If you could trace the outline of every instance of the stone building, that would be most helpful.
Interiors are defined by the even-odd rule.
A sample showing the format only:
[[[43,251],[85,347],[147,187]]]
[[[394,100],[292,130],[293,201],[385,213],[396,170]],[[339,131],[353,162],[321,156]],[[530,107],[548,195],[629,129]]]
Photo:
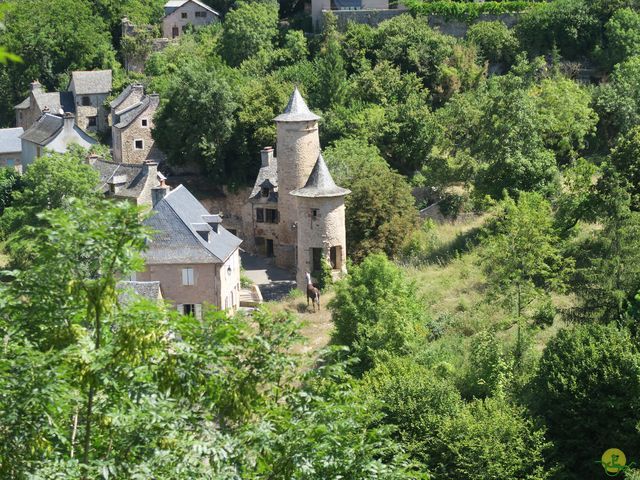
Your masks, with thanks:
[[[295,89],[284,112],[274,119],[277,126],[277,158],[272,147],[267,147],[261,151],[261,165],[253,188],[244,200],[228,191],[222,202],[212,202],[218,210],[223,212],[225,226],[237,233],[243,240],[244,250],[273,258],[278,266],[295,271],[299,288],[306,289],[306,271],[317,275],[323,257],[331,264],[336,277],[346,272],[346,241],[344,199],[350,191],[336,186],[320,153],[318,123],[319,117],[309,110],[299,91]]]
[[[162,160],[163,156],[156,146],[151,132],[154,127],[154,116],[160,101],[158,94],[145,94],[142,85],[135,84],[128,87],[111,103],[112,115],[112,144],[114,161],[121,163],[143,163],[147,161],[157,161]]]
[[[108,112],[104,104],[112,89],[112,70],[101,70],[99,71],[76,71],[72,72],[71,79],[68,90],[72,93],[75,101],[76,122],[80,128],[86,131],[106,131],[108,128]]]
[[[134,164],[118,163],[105,160],[97,156],[90,156],[87,161],[98,173],[100,177],[99,189],[107,199],[127,200],[139,206],[152,206],[152,193],[154,189],[165,187],[165,176],[157,170],[158,164],[150,161],[140,164]]]
[[[185,32],[189,26],[197,27],[211,24],[220,20],[220,14],[200,0],[170,0],[164,5],[165,16],[162,21],[162,25],[163,37],[171,39],[177,38]]]
[[[45,92],[43,86],[37,81],[31,82],[29,96],[14,108],[16,112],[16,127],[22,127],[25,131],[33,125],[43,114],[48,113],[62,117],[67,112],[74,114],[79,127],[86,131],[97,131],[104,132],[108,130],[107,111],[103,104],[112,91],[112,70],[103,70],[99,71],[72,71],[68,92]]]
[[[30,89],[28,97],[19,104],[14,107],[16,114],[16,126],[24,129],[25,131],[31,127],[43,114],[48,113],[55,115],[62,115],[66,112],[75,113],[75,102],[72,92],[45,92],[44,87],[37,81],[30,83]]]
[[[22,168],[25,169],[38,158],[45,154],[45,150],[61,153],[65,153],[71,145],[75,144],[84,148],[88,148],[97,143],[96,141],[76,125],[74,115],[68,112],[62,117],[46,113],[33,125],[21,135],[22,147],[21,160]]]
[[[143,255],[145,262],[145,271],[137,273],[132,280],[145,282],[154,281],[159,282],[163,298],[172,302],[180,312],[200,317],[203,305],[208,304],[223,309],[235,310],[239,307],[240,297],[240,268],[239,245],[243,241],[228,231],[221,225],[222,220],[219,215],[211,215],[204,207],[184,186],[180,185],[168,194],[166,186],[154,188],[154,214],[143,223],[156,232]]]
[[[0,129],[0,168],[3,167],[12,168],[20,172],[22,171],[21,162],[22,142],[20,137],[25,131],[21,128],[11,128],[7,129]]]

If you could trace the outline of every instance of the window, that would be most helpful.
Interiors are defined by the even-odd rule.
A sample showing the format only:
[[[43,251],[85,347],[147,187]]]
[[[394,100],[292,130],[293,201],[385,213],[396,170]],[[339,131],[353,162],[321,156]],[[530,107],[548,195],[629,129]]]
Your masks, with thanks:
[[[179,28],[177,27],[173,27],[172,30],[172,37],[175,38],[179,36]]]
[[[194,273],[193,268],[183,268],[182,271],[182,285],[186,286],[190,286],[194,285]]]
[[[341,246],[334,246],[330,248],[330,263],[333,269],[342,269],[342,250]]]
[[[7,159],[5,163],[6,165],[6,167],[14,167],[15,165],[15,160],[13,159]]]
[[[258,253],[265,254],[265,239],[264,237],[260,237],[256,236],[255,239],[256,250]]]
[[[182,12],[181,14],[181,18],[186,19],[188,17],[188,13],[186,12]]]
[[[92,117],[88,117],[88,126],[91,127],[96,127],[97,123],[97,117],[95,116],[90,116]]]
[[[260,208],[256,209],[256,221],[259,223],[263,223],[264,221],[264,209]]]
[[[261,191],[262,197],[268,197],[270,193],[270,189],[265,187],[263,187]]]
[[[312,208],[311,211],[311,216],[314,220],[315,219],[319,216],[319,210],[316,208]]]
[[[205,11],[196,11],[195,13],[195,17],[198,18],[198,17],[202,18],[206,18],[207,16],[207,12]]]
[[[138,139],[134,141],[134,148],[137,150],[143,150],[144,148],[144,142],[142,139]]]
[[[265,209],[266,211],[266,222],[269,223],[278,223],[278,210],[274,209]]]
[[[178,304],[178,311],[185,315],[189,315],[193,316],[198,319],[202,318],[202,304]]]
[[[313,272],[317,272],[321,270],[322,248],[311,248],[311,249],[312,269]]]
[[[82,99],[82,106],[91,106],[91,100],[89,96],[83,96]]]
[[[141,122],[141,126],[144,127],[148,127],[148,119],[142,119]]]

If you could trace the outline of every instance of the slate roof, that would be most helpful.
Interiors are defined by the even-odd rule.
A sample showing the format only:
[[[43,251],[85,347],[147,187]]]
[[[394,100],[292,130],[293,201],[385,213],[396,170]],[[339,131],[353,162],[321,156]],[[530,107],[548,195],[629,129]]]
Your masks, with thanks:
[[[272,202],[277,202],[278,198],[277,188],[278,184],[277,169],[277,158],[273,157],[269,165],[261,167],[259,171],[251,193],[249,197],[249,201],[255,201],[265,197],[261,197],[261,189],[264,187],[270,188],[268,186],[269,183],[273,189],[272,192],[267,201]]]
[[[24,132],[23,127],[17,128],[0,129],[0,154],[22,152],[22,145],[20,137]]]
[[[102,94],[111,92],[112,88],[112,70],[99,70],[95,71],[73,71],[71,80],[74,85],[76,95],[81,95]]]
[[[304,187],[290,192],[291,195],[310,198],[333,197],[344,196],[350,194],[350,190],[340,187],[336,185],[321,154],[320,154],[308,179]]]
[[[113,100],[110,103],[110,107],[114,109],[116,108],[128,97],[132,90],[133,86],[134,85],[130,84]]]
[[[120,186],[114,196],[137,199],[143,190],[146,182],[145,168],[143,164],[132,164],[111,162],[101,159],[96,159],[90,163],[97,171],[100,177],[100,181],[98,190],[105,194],[110,194],[111,190],[110,184],[116,184]]]
[[[133,121],[147,109],[150,104],[150,96],[145,96],[141,101],[127,109],[122,112],[120,112],[118,122],[114,127],[121,129],[125,128],[130,125]]]
[[[45,113],[28,129],[22,134],[20,138],[34,143],[41,146],[46,146],[58,133],[63,127],[64,123],[63,118],[49,113]]]
[[[168,9],[172,9],[166,13],[167,15],[172,13],[174,11],[190,1],[192,1],[201,7],[213,13],[218,16],[220,16],[219,12],[215,10],[208,5],[198,0],[169,0],[164,6],[165,10]]]
[[[38,107],[43,112],[46,106],[49,108],[49,112],[56,114],[60,111],[75,113],[75,104],[72,92],[43,92],[39,90],[32,91]],[[31,107],[31,97],[30,96],[13,108],[17,109],[26,109]]]
[[[296,86],[283,113],[273,119],[277,122],[298,122],[320,120],[319,116],[310,111],[299,91]]]
[[[198,224],[204,223],[203,217],[211,215],[204,207],[184,186],[180,185],[169,193],[154,206],[152,216],[144,221],[146,225],[156,232],[143,255],[146,263],[154,264],[223,263],[238,247],[242,241],[219,224],[217,233],[212,230],[209,231],[210,242],[205,241],[197,232]]]
[[[121,303],[126,304],[131,302],[131,292],[141,297],[151,300],[156,301],[162,298],[160,285],[159,281],[122,281],[118,283],[117,287],[121,292],[118,298]]]

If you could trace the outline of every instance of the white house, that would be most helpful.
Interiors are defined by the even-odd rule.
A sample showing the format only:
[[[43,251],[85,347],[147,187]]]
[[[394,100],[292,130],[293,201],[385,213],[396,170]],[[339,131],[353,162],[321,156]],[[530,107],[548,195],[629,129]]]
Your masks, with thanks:
[[[211,24],[220,20],[220,14],[200,0],[170,0],[164,5],[165,16],[162,21],[163,36],[170,39],[177,38],[191,25],[197,27]]]
[[[92,138],[75,124],[75,116],[71,113],[65,113],[63,117],[46,113],[39,118],[40,119],[21,135],[22,145],[22,168],[25,169],[38,158],[44,154],[46,149],[54,152],[65,153],[70,145],[76,144],[87,149],[98,142]]]

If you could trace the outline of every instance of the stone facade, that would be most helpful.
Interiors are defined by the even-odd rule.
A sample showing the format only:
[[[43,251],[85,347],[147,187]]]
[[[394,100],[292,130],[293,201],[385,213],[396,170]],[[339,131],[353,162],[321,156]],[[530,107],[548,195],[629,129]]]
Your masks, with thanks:
[[[88,132],[107,131],[109,126],[108,121],[108,112],[104,105],[109,94],[95,94],[93,95],[80,95],[75,97],[76,107],[76,121],[78,126]]]
[[[160,281],[163,298],[171,301],[179,311],[184,304],[203,306],[208,304],[219,308],[235,311],[239,308],[240,298],[240,264],[239,251],[237,251],[223,264],[148,264],[143,272],[136,273],[135,277],[136,281]],[[185,268],[193,268],[194,285],[183,285],[182,273]]]
[[[14,153],[0,153],[0,167],[12,168],[19,172],[22,172],[21,159],[21,152]]]
[[[160,102],[158,94],[150,94],[142,97],[139,101],[124,109],[114,111],[112,133],[113,157],[116,162],[127,163],[142,163],[153,160],[158,161],[163,159],[163,155],[158,149],[152,136],[152,131],[154,127],[154,116]],[[140,93],[137,89],[132,91],[131,95],[135,97]],[[135,98],[129,102],[134,102]]]
[[[171,39],[178,38],[189,26],[200,27],[219,21],[219,14],[203,3],[192,0],[188,0],[176,8],[171,6],[175,2],[169,2],[165,7],[165,12],[168,12],[162,21],[162,27],[163,37]]]
[[[343,17],[351,17],[356,19],[356,22],[363,17],[360,12],[369,12],[386,11],[391,12],[388,18],[407,11],[406,7],[399,1],[379,0],[312,0],[311,12],[313,27],[315,31],[321,31],[324,23],[324,13],[331,10],[338,18]],[[361,24],[366,22],[357,22]]]

